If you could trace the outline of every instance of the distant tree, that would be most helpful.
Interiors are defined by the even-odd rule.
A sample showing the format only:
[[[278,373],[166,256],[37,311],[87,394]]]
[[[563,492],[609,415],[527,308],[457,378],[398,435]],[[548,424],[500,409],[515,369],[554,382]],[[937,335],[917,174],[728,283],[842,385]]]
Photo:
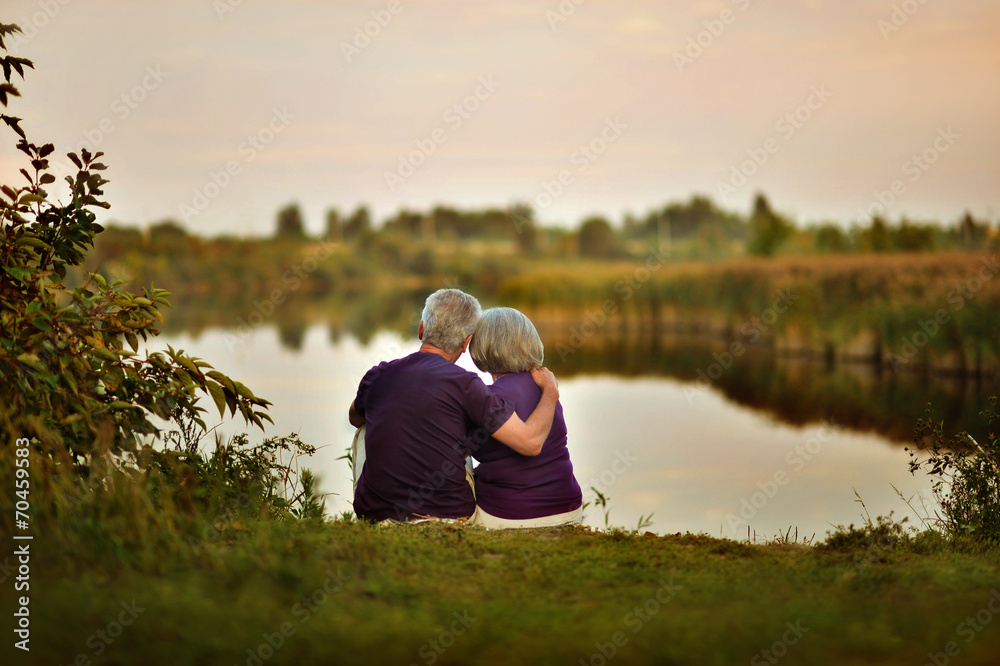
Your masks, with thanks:
[[[290,204],[278,211],[277,222],[276,237],[284,239],[302,239],[306,236],[304,223],[300,209],[297,204]]]
[[[670,226],[671,237],[680,238],[695,233],[703,226],[709,224],[718,216],[718,212],[711,201],[705,197],[695,195],[688,204],[673,204],[667,207],[664,211],[663,217]]]
[[[668,240],[677,240],[692,236],[711,238],[716,242],[722,237],[741,239],[746,237],[746,223],[738,216],[719,209],[709,198],[702,195],[694,195],[687,203],[672,203],[660,210],[650,213],[639,227],[634,220],[626,219],[626,236],[633,237],[657,238],[662,243]]]
[[[336,208],[332,208],[326,211],[326,225],[325,236],[326,240],[337,242],[343,240],[344,225],[339,212]]]
[[[442,237],[449,238],[467,238],[474,234],[474,230],[467,222],[464,215],[454,208],[442,206],[436,206],[432,211],[430,217],[436,234]]]
[[[841,253],[847,251],[848,247],[848,239],[846,234],[842,228],[834,224],[825,224],[816,228],[814,232],[814,239],[815,249],[820,252]]]
[[[521,251],[530,254],[536,253],[538,248],[538,229],[534,217],[534,210],[529,204],[517,203],[509,208],[509,218],[515,237],[518,246]]]
[[[480,224],[480,236],[492,239],[505,239],[509,238],[510,223],[510,217],[506,210],[492,208],[487,210],[482,214]]]
[[[758,193],[755,199],[753,211],[750,221],[750,238],[748,244],[748,252],[755,255],[766,256],[772,256],[783,242],[793,234],[794,228],[792,224],[772,210],[769,203],[763,193]]]
[[[582,224],[579,233],[580,256],[591,258],[611,258],[616,252],[616,239],[614,231],[609,223],[605,218],[597,216],[588,217]]]
[[[935,231],[931,226],[925,225],[913,224],[904,219],[898,228],[894,233],[894,245],[897,249],[905,251],[931,251],[935,249]]]
[[[166,255],[180,255],[188,252],[197,241],[196,237],[189,235],[184,227],[173,220],[168,219],[153,224],[149,229],[149,244],[151,249],[158,253]]]
[[[881,216],[877,216],[872,219],[871,225],[863,234],[863,238],[869,251],[880,253],[889,251],[892,247],[892,237],[888,226],[885,220]]]
[[[623,218],[622,233],[623,237],[628,239],[637,238],[641,238],[647,235],[645,226],[642,220],[630,212],[626,212]]]
[[[977,222],[970,212],[966,211],[958,225],[960,236],[960,242],[962,247],[966,249],[977,249],[983,247],[987,244],[989,235],[989,227],[988,222]]]
[[[433,240],[433,235],[432,230],[426,229],[431,225],[425,222],[425,216],[421,214],[402,209],[392,218],[386,220],[384,230],[395,232],[415,240],[419,239],[424,236],[429,236],[423,240]]]
[[[346,221],[343,228],[343,236],[345,240],[353,240],[368,235],[371,230],[371,224],[370,215],[367,207],[362,205],[357,208]]]
[[[103,258],[113,260],[123,258],[128,251],[142,248],[144,243],[142,231],[133,227],[119,226],[115,224],[106,225],[103,233],[96,237],[95,242],[96,253]]]

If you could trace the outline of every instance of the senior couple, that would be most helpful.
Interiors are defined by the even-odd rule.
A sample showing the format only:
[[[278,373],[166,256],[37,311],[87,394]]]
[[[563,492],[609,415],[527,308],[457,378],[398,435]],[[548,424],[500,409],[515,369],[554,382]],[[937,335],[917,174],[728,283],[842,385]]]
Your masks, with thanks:
[[[355,512],[359,517],[371,520],[465,519],[488,528],[543,527],[580,522],[582,494],[574,475],[567,447],[567,433],[555,377],[543,365],[543,345],[531,321],[520,312],[506,307],[482,311],[477,299],[459,290],[444,288],[427,297],[418,331],[421,348],[407,357],[379,364],[364,375],[349,411],[349,420],[358,430],[354,440]],[[455,365],[467,348],[477,368],[492,375],[493,383],[488,386],[475,374]],[[470,455],[480,462],[473,473]]]

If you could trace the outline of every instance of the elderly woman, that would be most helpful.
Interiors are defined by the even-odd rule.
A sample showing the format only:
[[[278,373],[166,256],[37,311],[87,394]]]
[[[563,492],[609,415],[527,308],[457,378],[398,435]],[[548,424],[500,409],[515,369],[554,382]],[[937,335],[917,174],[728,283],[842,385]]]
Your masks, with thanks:
[[[561,404],[557,404],[551,430],[538,456],[523,455],[493,438],[482,435],[472,443],[473,456],[481,463],[475,470],[476,512],[471,522],[490,528],[516,528],[543,527],[579,523],[581,518],[582,492],[574,476],[567,445],[567,432]],[[517,414],[523,419],[529,416],[541,398],[541,391],[532,379],[530,371],[543,364],[543,345],[534,326],[524,314],[511,308],[496,308],[485,311],[472,337],[469,349],[475,365],[482,371],[491,373],[494,381],[490,388],[497,396],[513,403]]]

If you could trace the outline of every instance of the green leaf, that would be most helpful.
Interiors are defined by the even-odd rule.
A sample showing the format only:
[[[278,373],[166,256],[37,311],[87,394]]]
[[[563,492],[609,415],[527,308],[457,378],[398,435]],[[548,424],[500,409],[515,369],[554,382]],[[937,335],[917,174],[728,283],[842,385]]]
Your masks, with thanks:
[[[26,279],[32,275],[32,271],[28,268],[17,266],[5,266],[4,271],[19,281],[26,282]]]
[[[37,194],[29,192],[25,192],[21,197],[17,204],[22,205],[33,203],[44,202],[45,198]]]
[[[255,398],[254,394],[250,390],[250,389],[240,382],[234,381],[233,383],[235,387],[236,391],[240,396],[249,400],[254,400]]]
[[[4,115],[0,117],[11,128],[23,139],[26,137],[22,129],[19,127],[19,122],[23,119]]]
[[[19,362],[30,367],[39,372],[44,372],[48,369],[35,354],[23,353],[16,358]]]
[[[191,377],[187,371],[181,368],[174,368],[174,374],[181,379],[182,383],[185,387],[193,387],[194,383]]]
[[[189,372],[196,377],[201,377],[201,373],[189,357],[180,355],[178,355],[175,359],[177,363]]]
[[[112,409],[138,409],[142,411],[143,407],[122,401],[114,401],[110,403],[109,402],[108,407]]]
[[[52,246],[33,235],[23,235],[16,239],[15,243],[18,245],[24,245],[44,249],[49,251],[53,250]]]
[[[233,381],[226,375],[216,370],[207,371],[207,376],[215,380],[230,391],[235,394],[237,391]]]
[[[112,351],[105,347],[94,347],[93,350],[96,355],[105,360],[116,363],[119,361],[119,357]]]
[[[225,417],[225,411],[227,406],[227,402],[225,392],[219,384],[212,382],[207,382],[206,387],[211,395],[219,411],[221,417]]]
[[[234,416],[237,408],[237,397],[234,391],[225,390],[225,394],[227,405],[231,411]]]

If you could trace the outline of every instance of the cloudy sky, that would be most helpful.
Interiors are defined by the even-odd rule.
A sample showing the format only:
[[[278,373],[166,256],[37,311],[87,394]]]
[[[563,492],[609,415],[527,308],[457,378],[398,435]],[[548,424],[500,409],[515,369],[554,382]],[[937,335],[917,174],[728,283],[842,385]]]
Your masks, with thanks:
[[[619,219],[701,192],[732,210],[747,210],[755,192],[764,191],[776,207],[804,223],[831,219],[847,225],[884,205],[890,218],[955,220],[966,210],[995,221],[1000,217],[1000,6],[995,0],[657,0],[502,2],[479,0],[368,1],[292,0],[4,0],[0,22],[20,24],[27,34],[8,43],[11,52],[36,63],[7,112],[22,118],[31,139],[55,142],[59,154],[88,145],[107,152],[110,211],[102,217],[141,225],[170,217],[201,233],[267,234],[273,230],[276,210],[290,201],[301,204],[311,231],[321,230],[324,210],[368,204],[378,221],[404,207],[422,210],[440,202],[469,208],[530,201],[543,221],[574,225],[591,212]],[[15,182],[20,161],[9,132],[0,153],[2,182]]]

